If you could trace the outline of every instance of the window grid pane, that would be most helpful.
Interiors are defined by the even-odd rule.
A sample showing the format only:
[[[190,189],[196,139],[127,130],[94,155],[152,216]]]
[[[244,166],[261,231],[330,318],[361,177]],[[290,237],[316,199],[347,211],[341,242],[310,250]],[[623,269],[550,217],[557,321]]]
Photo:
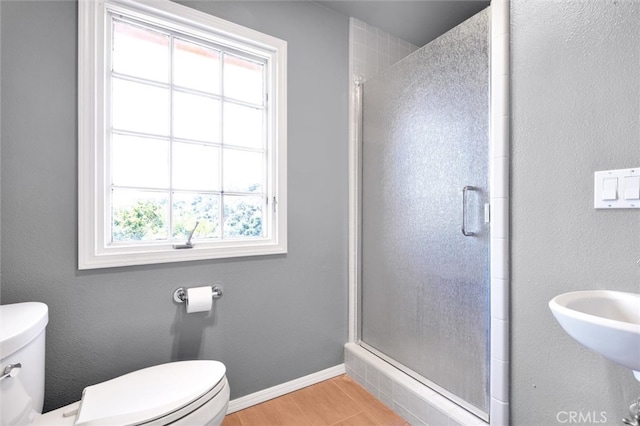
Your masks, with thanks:
[[[214,94],[220,94],[221,78],[221,65],[220,61],[221,53],[219,50],[206,46],[176,37],[173,44],[173,83],[178,86]]]
[[[111,211],[112,223],[111,242],[145,242],[168,241],[169,222],[168,193],[163,191],[151,191],[132,189],[124,189],[114,188],[111,192]]]
[[[172,186],[173,189],[193,191],[199,191],[220,192],[220,178],[219,174],[220,164],[220,148],[204,144],[199,144],[178,142],[174,142],[173,147],[173,163]]]
[[[241,57],[237,55],[224,53],[223,76],[223,92],[225,97],[255,105],[264,105],[264,65]]]
[[[169,79],[169,71],[166,66],[169,61],[169,38],[167,34],[121,20],[114,19],[112,23],[113,38],[112,57],[112,70],[117,73],[134,76],[150,80],[167,83]]]
[[[205,239],[220,239],[220,195],[211,193],[197,193],[181,192],[175,191],[173,194],[172,216],[174,226],[172,234],[174,239],[179,239],[186,240],[197,223],[197,227],[193,233],[192,240]]]
[[[156,68],[153,72],[138,64],[130,75],[126,63],[112,69],[111,78],[112,86],[116,80],[127,81],[130,87],[137,88],[155,87],[156,94],[166,90],[170,104],[161,103],[161,98],[140,94],[130,99],[120,99],[117,111],[113,111],[111,138],[113,142],[114,130],[144,137],[150,135],[166,135],[170,142],[170,157],[168,174],[169,188],[161,204],[165,211],[166,224],[162,223],[162,238],[150,231],[140,237],[146,241],[165,239],[176,240],[186,239],[196,221],[200,222],[192,240],[262,238],[266,236],[263,222],[268,219],[265,193],[267,181],[265,79],[264,64],[229,51],[223,47],[192,42],[180,35],[158,33],[159,36],[168,37],[167,82],[163,82],[163,71],[157,69],[159,60],[148,64]],[[115,235],[125,235],[121,219],[116,227],[116,197],[112,196],[112,240],[116,241]],[[136,190],[141,193],[150,188],[163,186],[167,184],[149,184],[148,179],[138,179],[145,182],[146,187],[126,186],[130,190]],[[126,23],[128,32],[146,35],[153,32],[142,26],[136,31],[135,25]],[[183,148],[188,145],[201,147],[190,162]],[[124,188],[111,181],[112,195]],[[225,193],[224,179],[228,180],[228,189]],[[151,84],[145,84],[145,79],[156,80]],[[207,192],[184,192],[177,189],[190,190]],[[149,209],[149,203],[145,199],[143,207]],[[188,64],[200,63],[200,67],[193,67]],[[186,63],[175,64],[186,57]],[[135,57],[135,52],[128,52],[129,57]],[[154,113],[161,118],[154,121]],[[139,158],[142,165],[147,158]],[[117,241],[128,241],[125,237]]]
[[[224,194],[222,198],[223,217],[222,224],[223,238],[258,238],[264,236],[263,225],[263,213],[265,209],[264,197],[240,195],[228,195]]]
[[[112,174],[112,182],[115,187],[130,187],[164,189],[169,189],[170,144],[168,139],[144,137],[113,132],[111,142]]]
[[[182,139],[215,143],[220,140],[220,101],[214,98],[199,95],[176,90],[172,86],[172,131],[174,137]]]

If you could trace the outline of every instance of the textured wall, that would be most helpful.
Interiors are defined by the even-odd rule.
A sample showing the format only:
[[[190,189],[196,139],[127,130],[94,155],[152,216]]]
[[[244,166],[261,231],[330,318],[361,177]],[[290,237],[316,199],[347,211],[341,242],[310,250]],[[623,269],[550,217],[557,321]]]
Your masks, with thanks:
[[[551,425],[569,422],[565,412],[573,411],[591,419],[580,423],[619,424],[632,400],[640,395],[640,384],[633,379],[631,372],[587,350],[568,336],[556,322],[546,304],[558,293],[584,289],[611,289],[640,292],[640,221],[640,210],[603,211],[593,209],[593,171],[640,166],[640,2],[599,0],[568,1],[512,0],[511,24],[512,38],[512,239],[512,377],[512,425]]]
[[[227,364],[233,399],[342,363],[347,331],[347,132],[348,19],[311,2],[197,2],[187,4],[288,41],[289,139],[289,251],[288,255],[82,271],[77,271],[77,151],[76,86],[77,4],[71,1],[2,2],[2,296],[2,302],[43,301],[51,307],[47,339],[46,410],[80,399],[82,387],[146,366],[181,359],[218,359]],[[172,291],[179,286],[197,286],[220,282],[226,287],[224,297],[216,302],[215,314],[184,314],[184,306],[172,302]]]

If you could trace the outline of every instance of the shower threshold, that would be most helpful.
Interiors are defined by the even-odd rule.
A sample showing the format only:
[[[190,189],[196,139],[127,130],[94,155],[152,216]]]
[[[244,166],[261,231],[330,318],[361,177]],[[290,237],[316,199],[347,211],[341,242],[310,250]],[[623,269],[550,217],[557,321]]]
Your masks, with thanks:
[[[411,371],[398,365],[375,349],[363,343],[346,343],[345,348],[345,363],[347,374],[361,385],[382,402],[413,425],[441,425],[488,426],[488,415],[475,407],[462,407],[462,402],[455,401],[456,397],[451,395],[443,396],[447,392]],[[474,412],[469,411],[474,408]]]

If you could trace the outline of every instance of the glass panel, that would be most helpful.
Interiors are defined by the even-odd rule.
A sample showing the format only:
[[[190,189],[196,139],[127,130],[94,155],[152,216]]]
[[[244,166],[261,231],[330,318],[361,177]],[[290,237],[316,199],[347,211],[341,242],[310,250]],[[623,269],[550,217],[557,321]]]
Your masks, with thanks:
[[[224,54],[224,96],[251,103],[258,105],[262,105],[264,96],[263,65],[231,55]]]
[[[475,412],[488,412],[489,254],[489,226],[481,220],[484,203],[488,202],[488,14],[485,10],[391,67],[376,78],[366,81],[363,86],[362,253],[362,339],[367,344],[416,373],[420,379],[436,384],[459,402]],[[462,234],[462,188],[468,185],[480,188],[468,194],[468,224],[477,235],[466,237]]]
[[[167,83],[169,79],[169,37],[164,34],[117,20],[113,20],[113,70],[119,73]]]
[[[263,197],[249,196],[236,196],[224,195],[224,238],[257,237],[262,237],[262,225]]]
[[[137,241],[150,241],[167,240],[168,236],[169,212],[169,200],[168,193],[118,189],[113,189],[112,194],[112,240],[116,242]]]
[[[144,138],[122,135],[112,134],[112,154],[111,158],[112,184],[119,186],[130,186],[156,188],[169,188],[169,141],[160,139]]]
[[[212,142],[219,142],[220,136],[220,101],[208,97],[174,91],[173,105],[174,109],[174,117],[173,128],[174,136],[179,138]]]
[[[188,190],[195,190],[216,191],[220,191],[220,179],[219,175],[220,161],[220,148],[211,146],[198,144],[175,142],[173,148],[173,188]]]
[[[174,44],[174,84],[181,86],[216,94],[220,93],[220,52],[216,50],[183,40],[175,39]]]
[[[114,78],[112,84],[113,103],[112,108],[112,125],[114,129],[140,132],[165,136],[169,136],[169,90],[145,84]]]
[[[223,191],[257,192],[262,192],[264,175],[264,157],[262,153],[251,152],[226,148],[223,152]]]
[[[193,235],[193,240],[205,238],[220,238],[220,195],[189,193],[174,193],[173,200],[173,214],[174,222],[173,239],[187,239],[196,222],[200,222]]]
[[[234,145],[258,149],[262,149],[264,140],[264,129],[263,124],[264,110],[253,108],[226,102],[224,104],[224,123],[223,127],[224,137],[224,144],[229,145]]]

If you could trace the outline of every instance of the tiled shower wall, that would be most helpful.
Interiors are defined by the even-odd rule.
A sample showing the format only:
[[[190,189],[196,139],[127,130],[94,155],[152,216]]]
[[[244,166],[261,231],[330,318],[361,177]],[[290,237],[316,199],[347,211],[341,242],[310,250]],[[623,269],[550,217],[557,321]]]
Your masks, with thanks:
[[[359,104],[360,100],[356,89],[357,85],[375,76],[401,59],[416,51],[419,47],[355,18],[351,17],[349,21],[349,130],[350,134],[349,153],[349,220],[350,224],[349,249],[350,257],[349,280],[352,284],[358,281],[357,273],[358,239],[357,231],[358,227],[359,201],[360,152],[358,143],[359,137]],[[349,295],[351,302],[349,306],[349,341],[355,341],[357,337],[357,322],[356,318],[357,306],[355,285],[349,285]]]
[[[363,81],[376,75],[396,62],[418,49],[418,47],[406,41],[392,35],[378,28],[363,22],[354,18],[350,18],[350,34],[349,38],[350,50],[351,83]]]
[[[357,233],[358,225],[359,199],[360,153],[358,141],[359,137],[359,104],[360,100],[356,90],[357,84],[374,77],[401,59],[416,51],[419,47],[355,18],[350,18],[349,25],[349,130],[350,134],[349,153],[349,221],[351,225],[349,231],[349,282],[352,284],[358,281],[358,237]],[[349,290],[349,341],[353,343],[357,338],[357,322],[356,318],[357,308],[356,285],[350,285]]]

